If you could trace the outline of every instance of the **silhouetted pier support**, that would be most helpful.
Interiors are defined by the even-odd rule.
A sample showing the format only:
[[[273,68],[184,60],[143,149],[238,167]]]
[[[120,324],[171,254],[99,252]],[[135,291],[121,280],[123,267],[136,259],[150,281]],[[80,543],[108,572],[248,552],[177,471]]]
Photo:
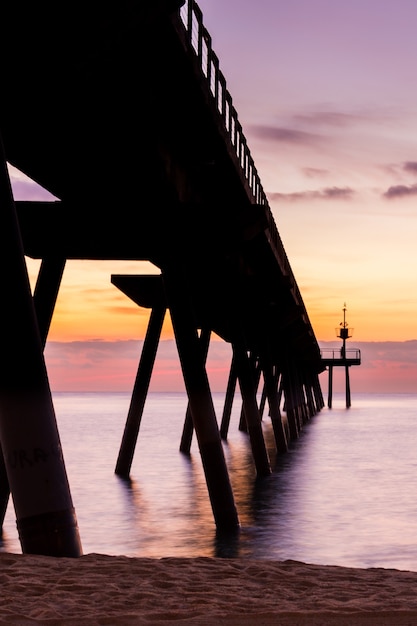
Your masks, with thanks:
[[[285,401],[284,405],[287,416],[288,426],[291,440],[295,440],[299,438],[300,425],[298,417],[295,389],[295,382],[291,365],[288,360],[282,374],[282,381]]]
[[[227,439],[230,422],[231,414],[233,403],[237,380],[237,375],[236,370],[235,359],[233,356],[232,358],[226,392],[224,406],[222,415],[221,426],[220,430],[221,438],[225,440]]]
[[[277,379],[273,373],[273,368],[271,362],[266,362],[263,367],[263,371],[265,386],[264,386],[267,399],[268,399],[269,411],[273,429],[275,439],[276,447],[278,454],[282,454],[288,451],[288,443],[286,434],[280,410],[280,398],[277,387]]]
[[[33,298],[38,328],[43,349],[46,343],[50,325],[64,269],[66,260],[62,258],[49,258],[42,260],[37,279]],[[0,529],[3,525],[5,515],[7,508],[10,494],[10,490],[2,451],[0,446]]]
[[[115,473],[125,478],[129,477],[141,421],[159,341],[165,315],[166,311],[166,307],[162,304],[158,304],[152,308],[147,331],[143,345],[137,373],[135,381],[127,418],[115,470]]]
[[[44,348],[46,343],[50,325],[63,273],[65,267],[66,259],[60,258],[49,258],[42,260],[37,279],[34,292],[33,300],[38,328],[42,346]],[[5,468],[2,450],[0,449],[0,527],[2,527],[4,522],[4,518],[7,508],[10,493],[10,489]]]
[[[6,470],[4,457],[1,449],[0,452],[0,514],[0,530],[2,529],[7,508],[9,500],[10,493],[10,489]],[[0,531],[0,538],[1,536],[1,530]]]
[[[49,257],[42,260],[35,287],[33,298],[40,336],[43,347],[45,346],[62,278],[66,262],[66,258],[55,257],[51,258]]]
[[[151,307],[152,312],[143,348],[136,382],[119,456],[116,473],[127,476],[130,468],[142,413],[162,325],[162,317],[155,325],[152,321],[159,306],[169,308],[188,398],[188,402],[180,448],[181,452],[189,454],[194,429],[196,433],[216,525],[219,530],[237,529],[239,524],[221,442],[227,437],[237,381],[239,384],[242,404],[239,428],[248,434],[257,477],[269,476],[272,470],[263,432],[262,415],[267,401],[273,430],[277,454],[287,453],[292,438],[297,438],[304,423],[323,406],[318,374],[319,364],[306,365],[289,355],[283,356],[284,362],[276,362],[277,353],[269,348],[267,340],[261,354],[247,348],[239,324],[238,311],[234,316],[234,335],[232,339],[232,356],[220,430],[218,426],[206,370],[211,331],[200,319],[190,292],[185,269],[173,264],[159,276],[112,276],[112,282],[140,306]],[[284,392],[286,417],[281,415],[280,404]],[[263,388],[258,408],[258,388],[263,376]],[[144,379],[138,384],[139,377]]]
[[[333,366],[331,363],[328,368],[328,408],[332,408],[333,387]]]
[[[188,402],[186,413],[184,425],[180,445],[180,451],[186,454],[190,454],[193,433],[194,429],[190,406]],[[200,341],[202,348],[204,363],[206,363],[207,356],[210,343],[211,331],[206,329],[202,329],[200,336]]]
[[[243,407],[248,433],[250,438],[253,456],[258,476],[266,476],[271,473],[271,469],[262,429],[261,419],[256,398],[256,392],[257,386],[254,379],[252,366],[250,360],[241,344],[237,342],[233,344],[233,352],[237,370],[237,374],[243,403]]]
[[[335,363],[328,365],[328,408],[332,408],[333,386],[333,369],[335,365],[343,366],[345,370],[345,400],[346,408],[351,408],[351,396],[350,379],[349,372],[350,364],[346,358],[344,359],[335,359]],[[355,362],[354,364],[359,364]]]
[[[42,345],[32,298],[12,192],[3,149],[0,145],[0,266],[2,290],[7,297],[0,309],[0,327],[2,331],[2,357],[0,361],[0,438],[8,480],[13,498],[20,541],[23,553],[78,557],[82,552],[76,518],[70,493],[43,355]]]
[[[238,529],[239,522],[225,459],[205,365],[203,351],[198,335],[184,269],[178,266],[163,270],[163,278],[177,346],[194,426],[204,469],[208,491],[217,528],[222,531]]]
[[[350,387],[349,370],[349,366],[345,364],[345,383],[346,403],[346,407],[350,409],[351,403],[351,394]]]

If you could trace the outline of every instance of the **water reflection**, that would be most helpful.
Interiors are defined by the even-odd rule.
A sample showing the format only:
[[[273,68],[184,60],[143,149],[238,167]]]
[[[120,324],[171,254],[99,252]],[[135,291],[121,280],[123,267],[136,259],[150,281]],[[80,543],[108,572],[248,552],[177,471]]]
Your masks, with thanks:
[[[248,435],[239,430],[240,407],[238,402],[231,418],[228,440],[223,446],[241,525],[239,532],[226,536],[216,531],[198,446],[194,438],[189,456],[179,453],[179,447],[187,403],[183,394],[151,394],[146,406],[132,466],[131,479],[127,481],[113,474],[130,399],[129,394],[62,394],[54,399],[67,470],[84,552],[150,557],[177,556],[185,557],[206,556],[286,559],[364,567],[392,567],[417,570],[417,545],[415,538],[417,511],[417,462],[415,452],[417,445],[415,424],[417,397],[357,398],[348,411],[335,400],[332,411],[325,409],[306,425],[299,439],[291,443],[289,453],[276,457],[271,422],[264,416],[263,429],[273,472],[267,477],[257,480]],[[0,544],[0,551],[20,552],[13,507],[10,500]],[[223,396],[219,395],[217,414],[221,415]]]

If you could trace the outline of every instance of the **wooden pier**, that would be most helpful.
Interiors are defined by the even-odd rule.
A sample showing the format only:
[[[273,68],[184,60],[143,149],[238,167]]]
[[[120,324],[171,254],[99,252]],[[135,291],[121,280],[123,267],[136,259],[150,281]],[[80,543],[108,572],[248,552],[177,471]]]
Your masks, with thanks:
[[[140,306],[152,309],[115,472],[128,477],[165,312],[169,309],[189,403],[180,449],[187,453],[195,431],[216,526],[219,531],[238,530],[239,522],[223,450],[236,383],[243,399],[242,427],[248,434],[257,475],[264,477],[272,471],[262,431],[263,412],[267,403],[278,452],[284,454],[305,424],[324,404],[318,378],[324,364],[311,324],[217,58],[195,1],[155,0],[151,3],[123,0],[117,3],[75,0],[66,6],[47,0],[34,2],[6,3],[0,8],[0,76],[2,95],[0,102],[1,175],[0,180],[3,306],[1,310],[2,356],[0,375],[0,511],[4,513],[11,490],[23,552],[75,556],[83,553],[63,460],[43,352],[66,260],[149,260],[161,271],[158,276],[111,276],[112,283]],[[221,423],[215,415],[205,364],[211,333],[232,345],[233,356]],[[57,197],[56,202],[17,202],[13,197],[5,163],[10,163]],[[32,298],[23,256],[43,260]],[[262,384],[262,402],[256,400]]]

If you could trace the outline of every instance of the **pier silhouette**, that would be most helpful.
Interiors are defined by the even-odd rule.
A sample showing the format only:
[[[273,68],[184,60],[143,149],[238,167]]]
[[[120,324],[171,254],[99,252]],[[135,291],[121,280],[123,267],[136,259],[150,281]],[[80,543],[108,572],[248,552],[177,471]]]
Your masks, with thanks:
[[[263,411],[267,403],[278,453],[285,453],[306,422],[324,406],[318,377],[324,368],[317,341],[217,58],[195,1],[157,0],[147,4],[130,1],[61,4],[23,0],[0,8],[0,49],[2,173],[0,183],[1,276],[6,303],[2,308],[3,354],[0,376],[0,438],[3,456],[0,466],[0,494],[4,511],[11,490],[23,552],[75,556],[83,552],[60,446],[43,353],[66,260],[148,260],[161,270],[158,276],[112,275],[111,282],[138,305],[152,310],[115,472],[128,478],[164,316],[169,310],[189,402],[180,449],[187,454],[194,431],[197,438],[216,527],[220,532],[238,529],[239,521],[222,446],[237,383],[243,400],[241,429],[247,431],[258,477],[266,476],[272,472],[262,430]],[[211,334],[232,345],[233,355],[221,424],[215,414],[205,364]],[[56,202],[14,201],[6,164],[11,164],[56,197]],[[32,298],[23,256],[42,260],[35,290]]]

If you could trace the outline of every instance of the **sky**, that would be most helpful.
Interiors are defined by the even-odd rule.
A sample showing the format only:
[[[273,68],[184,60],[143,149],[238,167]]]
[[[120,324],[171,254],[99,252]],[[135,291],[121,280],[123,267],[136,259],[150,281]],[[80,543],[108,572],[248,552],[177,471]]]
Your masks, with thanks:
[[[335,331],[343,317],[342,306],[347,305],[347,320],[353,333],[348,345],[362,350],[362,366],[351,371],[352,390],[417,392],[417,105],[417,83],[415,79],[417,4],[414,0],[293,0],[285,2],[281,0],[200,0],[199,4],[236,109],[317,338],[322,347],[338,345]],[[67,262],[45,354],[53,390],[100,389],[131,390],[149,313],[138,308],[109,283],[111,273],[141,273],[158,271],[147,264]],[[151,388],[162,390],[183,387],[168,315]],[[215,389],[224,387],[229,365],[230,347],[213,340],[208,365]],[[41,199],[48,195],[11,168],[15,199]],[[39,263],[28,259],[28,267],[33,285]]]

